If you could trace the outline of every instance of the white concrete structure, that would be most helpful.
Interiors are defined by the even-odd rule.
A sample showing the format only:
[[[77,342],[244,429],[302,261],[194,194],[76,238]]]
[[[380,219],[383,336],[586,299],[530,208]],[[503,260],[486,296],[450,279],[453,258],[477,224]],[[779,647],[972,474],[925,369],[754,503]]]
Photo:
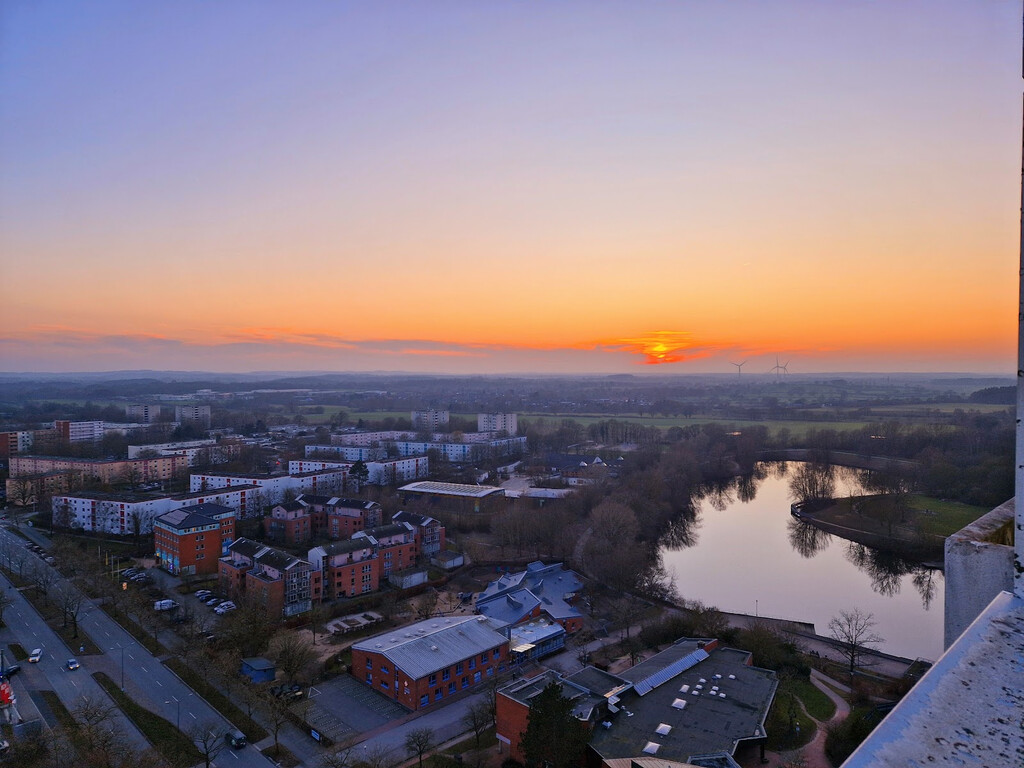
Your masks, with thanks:
[[[131,404],[126,406],[126,418],[131,421],[149,424],[159,420],[161,413],[161,405],[137,404]]]
[[[188,459],[189,466],[193,466],[201,460],[205,460],[213,464],[225,463],[238,455],[241,449],[242,442],[238,441],[199,440],[147,445],[129,445],[128,450],[128,458],[137,458],[142,452],[151,451],[159,455],[185,455]]]
[[[177,405],[175,408],[175,421],[195,423],[205,427],[209,427],[211,419],[210,405]]]

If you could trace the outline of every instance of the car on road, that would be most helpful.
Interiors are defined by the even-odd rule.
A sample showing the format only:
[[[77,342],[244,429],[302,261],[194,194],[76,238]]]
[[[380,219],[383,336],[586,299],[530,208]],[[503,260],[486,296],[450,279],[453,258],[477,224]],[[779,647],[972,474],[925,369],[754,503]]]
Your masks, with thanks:
[[[71,658],[67,660],[66,665],[67,670],[70,671],[76,670],[80,668],[80,664],[75,658]]]
[[[32,650],[27,660],[31,663],[37,663],[41,660],[42,654],[42,649],[38,648]]]
[[[246,736],[241,731],[235,730],[226,732],[224,736],[225,743],[235,749],[240,749],[245,747],[247,743]]]

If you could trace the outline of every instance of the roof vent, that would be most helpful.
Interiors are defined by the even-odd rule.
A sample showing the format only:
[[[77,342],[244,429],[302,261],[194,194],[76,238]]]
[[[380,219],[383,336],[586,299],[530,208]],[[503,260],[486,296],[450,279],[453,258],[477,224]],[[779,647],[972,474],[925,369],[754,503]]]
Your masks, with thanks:
[[[680,710],[684,709],[686,705],[686,701],[677,697],[672,703],[672,707]]]
[[[431,648],[431,650],[436,652],[437,651],[439,650],[438,646],[434,645],[432,645]]]

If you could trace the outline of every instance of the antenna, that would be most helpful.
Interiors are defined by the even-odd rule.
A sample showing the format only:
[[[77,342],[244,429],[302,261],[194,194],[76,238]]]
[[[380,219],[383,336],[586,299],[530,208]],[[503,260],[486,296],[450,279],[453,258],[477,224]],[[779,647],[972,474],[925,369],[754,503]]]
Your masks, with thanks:
[[[738,368],[738,378],[741,376],[742,368],[748,361],[748,360],[743,361],[745,362],[739,363],[734,363],[736,362],[730,363]]]

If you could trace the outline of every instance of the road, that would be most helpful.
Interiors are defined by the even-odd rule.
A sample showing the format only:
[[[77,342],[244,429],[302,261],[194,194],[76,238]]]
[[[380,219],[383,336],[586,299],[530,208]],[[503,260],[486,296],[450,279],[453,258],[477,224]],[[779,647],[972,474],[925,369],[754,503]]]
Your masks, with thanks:
[[[124,679],[124,690],[139,703],[185,731],[196,725],[202,724],[223,733],[233,727],[220,714],[167,668],[91,600],[87,600],[78,624],[105,653],[81,658],[82,666],[73,685],[99,687],[89,675],[93,672],[102,671],[119,683]],[[224,749],[213,763],[220,768],[269,768],[275,764],[251,745],[241,750]],[[63,649],[63,645],[26,601],[22,616],[8,625],[33,624],[39,632],[44,628],[52,635],[52,642],[24,645],[26,650],[43,645]],[[7,540],[23,546],[23,541],[5,529],[0,529],[0,541]],[[45,548],[49,542],[37,534],[31,538]],[[60,577],[60,583],[67,581]]]

